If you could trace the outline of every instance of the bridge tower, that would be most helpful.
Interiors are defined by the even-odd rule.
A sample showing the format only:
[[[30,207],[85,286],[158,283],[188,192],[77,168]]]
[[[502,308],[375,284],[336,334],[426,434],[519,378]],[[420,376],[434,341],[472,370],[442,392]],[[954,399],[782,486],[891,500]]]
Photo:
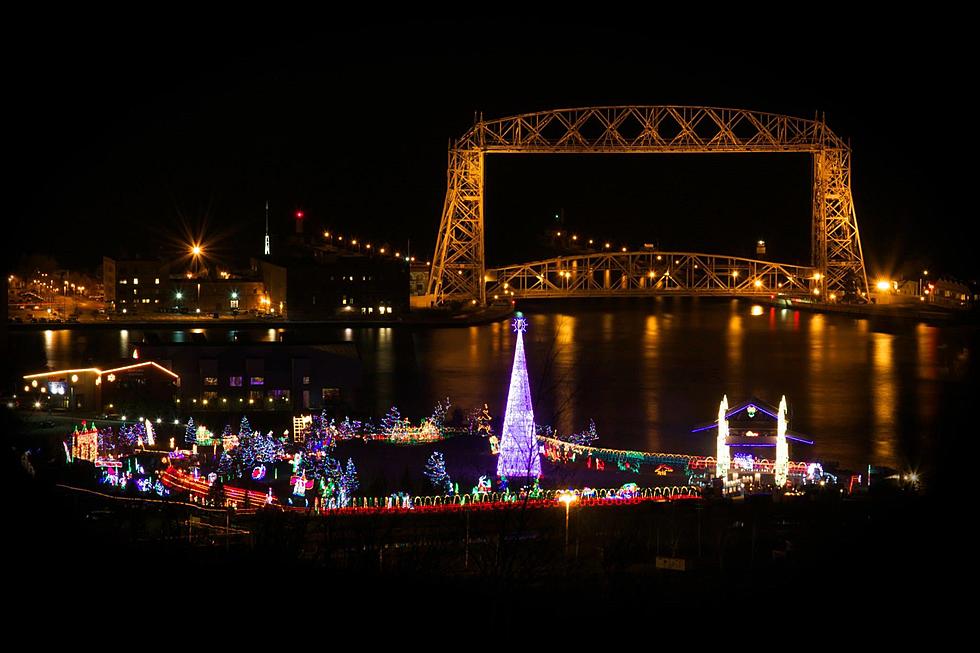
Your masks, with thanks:
[[[484,204],[485,158],[487,154],[630,153],[810,153],[813,158],[813,173],[811,261],[813,267],[812,292],[821,298],[843,298],[846,294],[866,302],[869,291],[851,189],[851,153],[849,145],[830,130],[823,119],[809,120],[782,115],[725,108],[673,106],[614,106],[553,110],[488,121],[481,119],[450,147],[445,200],[426,292],[429,303],[452,301],[486,304],[486,276],[484,249]]]

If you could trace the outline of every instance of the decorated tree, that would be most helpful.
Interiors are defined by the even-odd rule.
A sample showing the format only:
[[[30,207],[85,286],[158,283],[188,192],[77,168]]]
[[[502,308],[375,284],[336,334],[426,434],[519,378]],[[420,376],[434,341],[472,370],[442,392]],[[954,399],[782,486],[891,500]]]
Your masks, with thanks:
[[[359,488],[359,480],[357,471],[352,459],[353,458],[349,458],[345,468],[340,478],[340,487],[344,494],[347,498],[351,497]]]
[[[448,494],[452,492],[452,484],[450,476],[447,472],[444,458],[442,452],[433,452],[426,463],[425,471],[425,475],[433,486],[439,491]]]
[[[248,416],[243,416],[240,424],[239,431],[239,436],[247,435],[252,436],[253,430],[247,417]]]
[[[228,451],[222,451],[218,462],[217,471],[218,475],[232,475],[235,471],[235,463],[232,456],[230,455]]]
[[[196,426],[193,417],[189,417],[187,423],[185,434],[185,443],[189,446],[195,445],[197,441],[196,436]]]
[[[255,461],[259,463],[269,463],[275,461],[276,448],[276,444],[271,432],[264,435],[260,434],[256,435],[254,441]]]
[[[230,424],[226,424],[222,432],[221,437],[223,443],[227,437],[232,435],[232,429]]]
[[[397,407],[393,406],[391,408],[381,421],[381,432],[389,435],[398,431],[402,428],[402,419],[399,411]]]
[[[441,402],[437,402],[431,415],[429,421],[438,429],[442,429],[445,424],[446,417],[451,406],[451,402],[447,396],[445,403]]]

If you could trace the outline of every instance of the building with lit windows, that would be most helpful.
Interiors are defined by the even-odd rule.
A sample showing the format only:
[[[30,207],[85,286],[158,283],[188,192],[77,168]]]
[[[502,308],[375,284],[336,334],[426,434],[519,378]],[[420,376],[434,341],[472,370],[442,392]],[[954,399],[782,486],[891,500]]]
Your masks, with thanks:
[[[270,310],[290,319],[303,320],[330,319],[340,317],[379,319],[390,319],[407,311],[409,304],[409,264],[400,259],[364,255],[322,247],[302,250],[300,255],[253,259],[252,265],[268,290]]]
[[[125,308],[127,313],[156,311],[170,301],[170,276],[172,268],[171,262],[154,259],[118,259],[103,257],[103,280],[106,303],[120,311]]]
[[[140,356],[159,362],[180,376],[179,400],[182,412],[195,413],[202,411],[282,411],[289,412],[326,409],[352,404],[360,382],[361,365],[356,346],[349,342],[322,344],[295,344],[280,342],[252,342],[239,341],[226,343],[193,342],[181,343],[144,343],[139,346]]]

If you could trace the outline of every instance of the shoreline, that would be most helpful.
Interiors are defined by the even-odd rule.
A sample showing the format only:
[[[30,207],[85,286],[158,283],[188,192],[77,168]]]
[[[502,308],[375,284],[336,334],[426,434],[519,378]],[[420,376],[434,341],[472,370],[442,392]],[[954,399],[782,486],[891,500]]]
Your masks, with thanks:
[[[408,319],[384,320],[360,320],[338,319],[306,320],[238,318],[227,316],[219,318],[194,318],[185,320],[168,318],[147,320],[119,319],[93,321],[41,323],[25,323],[7,322],[7,328],[12,331],[76,330],[92,329],[127,329],[150,330],[157,329],[236,328],[277,328],[322,327],[365,328],[394,327],[408,328],[417,327],[464,327],[484,325],[505,319],[513,314],[514,308],[493,307],[471,313],[430,315],[418,314]]]

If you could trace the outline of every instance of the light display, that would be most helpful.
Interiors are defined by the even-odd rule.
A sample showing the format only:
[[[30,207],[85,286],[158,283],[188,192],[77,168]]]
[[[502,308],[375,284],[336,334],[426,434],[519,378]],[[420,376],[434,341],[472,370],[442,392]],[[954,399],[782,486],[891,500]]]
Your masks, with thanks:
[[[348,501],[345,506],[334,500],[321,504],[344,514],[370,515],[388,512],[428,512],[491,511],[532,508],[537,509],[553,509],[559,493],[550,491],[546,492],[535,486],[520,493],[482,493],[477,497],[470,495],[458,495],[447,497],[442,495],[413,497],[401,491],[385,497],[363,497]],[[584,489],[579,500],[583,506],[611,506],[653,502],[696,500],[701,498],[699,488],[687,486],[664,488],[640,488],[633,482],[616,489]],[[201,499],[208,497],[210,488],[208,483],[198,480],[183,471],[170,467],[159,474],[164,487],[184,490]],[[303,498],[314,485],[313,480],[294,475],[291,480],[292,487]],[[246,490],[223,484],[223,494],[233,503],[245,502]],[[247,491],[248,500],[252,505],[266,504],[273,493]],[[306,510],[306,507],[284,507],[288,510]]]
[[[527,321],[519,312],[513,321],[513,329],[517,336],[517,340],[506,409],[497,468],[498,477],[526,477],[536,478],[541,475],[541,466],[535,430],[533,410],[526,364],[523,335],[527,327]]]
[[[98,459],[99,447],[99,433],[94,424],[90,425],[83,419],[81,426],[81,431],[77,426],[72,434],[72,442],[70,460],[87,460],[94,463]]]
[[[779,405],[777,423],[776,460],[774,470],[775,480],[777,487],[783,487],[788,480],[789,464],[788,444],[786,434],[788,424],[786,416],[787,406],[785,395],[783,395]]]
[[[730,470],[731,461],[729,449],[727,445],[726,440],[729,434],[728,423],[726,416],[728,405],[727,395],[724,395],[719,407],[718,418],[718,431],[716,445],[716,466],[715,475],[719,478],[726,478]]]
[[[253,480],[258,481],[263,480],[266,476],[267,471],[266,466],[263,464],[257,466],[252,469],[251,476]]]
[[[299,416],[294,416],[292,421],[293,425],[292,429],[294,442],[303,442],[312,429],[313,423],[313,419],[312,415],[301,415]]]

